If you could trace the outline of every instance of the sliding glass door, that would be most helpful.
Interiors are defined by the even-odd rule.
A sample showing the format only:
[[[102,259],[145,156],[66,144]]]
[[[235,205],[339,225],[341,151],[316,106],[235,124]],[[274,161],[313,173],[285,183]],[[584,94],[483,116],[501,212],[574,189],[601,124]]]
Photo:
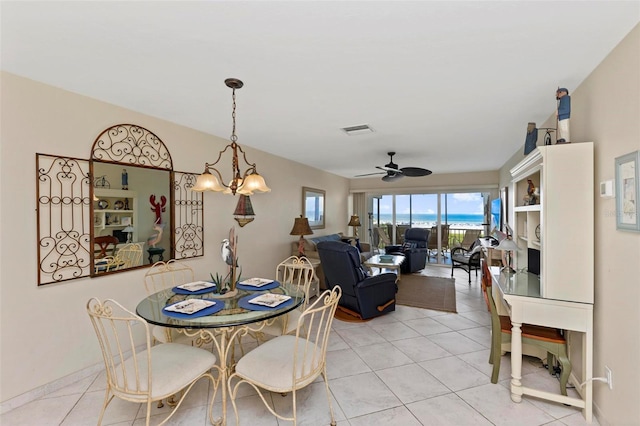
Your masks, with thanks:
[[[376,235],[381,232],[385,233],[393,244],[402,244],[405,230],[410,227],[417,227],[430,229],[431,233],[428,246],[429,250],[429,262],[437,264],[450,264],[450,251],[453,247],[461,245],[466,242],[465,237],[469,238],[480,236],[484,230],[483,226],[487,221],[487,204],[489,197],[489,193],[469,192],[458,192],[454,193],[438,193],[381,195],[373,198],[373,206],[372,224],[375,230],[373,240],[377,247],[383,249],[385,243]]]

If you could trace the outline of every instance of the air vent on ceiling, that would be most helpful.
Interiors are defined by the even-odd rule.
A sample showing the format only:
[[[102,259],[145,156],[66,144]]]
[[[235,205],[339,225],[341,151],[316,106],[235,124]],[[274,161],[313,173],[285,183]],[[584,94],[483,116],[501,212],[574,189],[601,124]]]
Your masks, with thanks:
[[[359,125],[347,127],[342,128],[341,130],[343,131],[348,135],[357,135],[374,132],[374,128],[373,130],[369,125],[365,124],[361,125]]]

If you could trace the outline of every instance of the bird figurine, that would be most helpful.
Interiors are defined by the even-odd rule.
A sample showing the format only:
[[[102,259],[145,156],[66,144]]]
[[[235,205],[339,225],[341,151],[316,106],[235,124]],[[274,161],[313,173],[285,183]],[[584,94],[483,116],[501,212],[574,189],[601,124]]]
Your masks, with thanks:
[[[223,282],[226,283],[228,282],[231,283],[235,280],[234,273],[234,265],[235,261],[233,249],[229,240],[230,239],[224,239],[222,242],[221,251],[221,255],[222,259],[228,266],[228,274],[224,277]],[[228,288],[221,289],[221,294],[224,294],[228,291],[234,289],[230,284]]]
[[[231,266],[233,265],[234,255],[233,251],[231,247],[229,239],[225,239],[222,241],[221,254],[222,259],[227,265]]]
[[[154,247],[161,241],[164,227],[165,227],[165,224],[161,223],[155,223],[153,226],[154,232],[148,237],[147,242],[148,246],[150,247]]]
[[[538,191],[533,182],[530,178],[527,181],[527,191],[528,197],[525,197],[525,205],[533,205],[537,204],[537,199]]]

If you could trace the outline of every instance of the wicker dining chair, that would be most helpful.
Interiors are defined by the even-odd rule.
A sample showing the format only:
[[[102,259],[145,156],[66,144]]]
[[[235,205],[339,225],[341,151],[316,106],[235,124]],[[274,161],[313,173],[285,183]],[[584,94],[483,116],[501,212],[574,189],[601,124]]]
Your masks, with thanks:
[[[326,290],[299,316],[295,335],[281,335],[261,345],[249,352],[238,361],[234,373],[228,379],[231,401],[239,425],[238,411],[235,399],[240,385],[246,383],[255,389],[267,409],[275,416],[280,419],[293,422],[294,426],[298,423],[297,408],[297,391],[313,383],[320,374],[324,379],[330,413],[331,425],[336,425],[326,371],[326,355],[330,332],[336,308],[342,291],[338,285],[331,290]],[[283,394],[291,393],[292,401],[292,417],[286,417],[276,412],[265,398],[263,391],[272,392]]]
[[[102,302],[94,297],[88,301],[86,308],[97,336],[105,365],[107,383],[105,397],[98,421],[99,426],[102,422],[106,409],[114,397],[129,401],[146,405],[146,426],[150,421],[152,403],[182,393],[180,399],[160,425],[165,424],[176,412],[195,383],[202,378],[208,378],[213,386],[208,411],[210,422],[214,423],[212,408],[218,385],[210,371],[219,368],[216,364],[217,358],[212,352],[202,349],[181,344],[169,343],[152,346],[148,323],[142,318],[129,311],[116,301],[109,299]],[[144,341],[140,342],[140,330],[143,330]]]
[[[314,268],[308,259],[295,256],[291,256],[276,266],[275,279],[288,291],[304,295],[305,299],[304,303],[297,308],[284,315],[277,317],[273,323],[266,326],[261,330],[262,333],[274,336],[278,336],[293,333],[296,329],[299,317],[309,304],[309,294],[310,286],[314,278]]]
[[[193,268],[184,263],[171,260],[166,262],[161,261],[156,263],[146,271],[144,278],[144,283],[148,296],[163,290],[167,291],[167,297],[171,296],[171,289],[176,286],[195,281]],[[202,346],[192,338],[180,333],[176,329],[153,325],[152,330],[152,335],[157,342],[164,343],[181,343]]]

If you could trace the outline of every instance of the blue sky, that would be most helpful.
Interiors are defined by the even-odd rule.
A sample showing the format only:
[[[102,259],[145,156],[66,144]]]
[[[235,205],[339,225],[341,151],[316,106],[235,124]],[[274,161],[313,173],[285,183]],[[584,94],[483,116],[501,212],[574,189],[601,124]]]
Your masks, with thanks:
[[[455,194],[447,194],[447,209],[449,214],[483,214],[484,212],[482,193],[457,193]],[[411,194],[413,214],[435,214],[437,211],[437,200],[438,194]],[[396,195],[397,214],[409,214],[409,195]],[[380,202],[380,214],[392,214],[392,195],[385,195]],[[444,213],[444,201],[442,208]]]

